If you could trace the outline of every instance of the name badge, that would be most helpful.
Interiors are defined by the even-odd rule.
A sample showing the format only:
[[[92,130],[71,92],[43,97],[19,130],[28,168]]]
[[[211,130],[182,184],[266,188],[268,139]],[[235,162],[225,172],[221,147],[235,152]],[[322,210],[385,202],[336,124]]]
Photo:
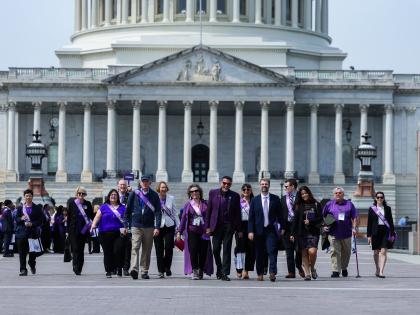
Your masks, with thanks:
[[[340,221],[344,221],[345,219],[345,213],[339,213],[338,220]]]
[[[201,217],[196,217],[195,219],[194,217],[193,224],[195,226],[200,226],[201,224]]]

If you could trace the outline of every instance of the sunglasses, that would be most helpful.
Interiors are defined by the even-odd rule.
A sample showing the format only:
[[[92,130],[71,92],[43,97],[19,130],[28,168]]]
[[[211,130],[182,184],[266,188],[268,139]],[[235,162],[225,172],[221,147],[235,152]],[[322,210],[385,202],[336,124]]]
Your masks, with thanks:
[[[384,196],[376,196],[376,199],[384,199]]]
[[[222,185],[226,186],[230,186],[233,184],[230,182],[222,182]]]
[[[287,185],[284,185],[284,188],[289,188],[291,186]]]
[[[241,190],[245,192],[246,191],[251,191],[251,189],[249,188],[244,188]]]
[[[198,190],[191,190],[190,193],[198,193],[200,191]]]
[[[77,195],[82,196],[86,196],[87,194],[82,192],[78,192]]]

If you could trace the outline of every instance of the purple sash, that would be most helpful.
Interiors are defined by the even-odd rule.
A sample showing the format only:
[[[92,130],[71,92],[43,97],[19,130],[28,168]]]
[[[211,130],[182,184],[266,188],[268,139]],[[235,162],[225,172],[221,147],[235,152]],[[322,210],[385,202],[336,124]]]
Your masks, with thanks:
[[[27,218],[25,221],[26,222],[31,222],[28,212],[27,212],[25,204],[23,204],[22,209],[22,211]]]
[[[110,204],[107,204],[108,207],[114,214],[118,219],[120,222],[121,223],[124,225],[124,221],[121,216],[119,212],[113,208]],[[117,210],[119,208],[118,206]]]
[[[396,237],[396,235],[392,235],[391,237],[391,228],[388,221],[387,221],[385,217],[380,211],[377,206],[374,205],[371,207],[372,209],[378,217],[384,224],[387,228],[388,229],[387,234],[388,234],[387,237],[388,241],[394,241]],[[385,209],[384,210],[385,212]]]
[[[154,207],[144,194],[143,192],[139,190],[135,190],[136,195],[150,208],[153,212],[155,212],[155,208]]]
[[[293,218],[294,217],[293,206],[290,200],[290,194],[286,194],[286,202],[288,210],[288,219],[290,222]]]
[[[74,201],[79,211],[82,215],[84,219],[86,224],[85,225],[81,231],[81,234],[85,234],[90,230],[91,226],[91,221],[87,216],[81,204],[79,199],[75,199]]]
[[[240,199],[241,211],[245,212],[246,216],[249,217],[249,204],[246,200],[245,198],[242,198]],[[244,220],[243,219],[241,220],[246,221],[248,220]]]
[[[160,200],[161,206],[161,208],[165,214],[173,220],[176,226],[176,221],[174,216],[172,212],[166,205],[166,200]]]

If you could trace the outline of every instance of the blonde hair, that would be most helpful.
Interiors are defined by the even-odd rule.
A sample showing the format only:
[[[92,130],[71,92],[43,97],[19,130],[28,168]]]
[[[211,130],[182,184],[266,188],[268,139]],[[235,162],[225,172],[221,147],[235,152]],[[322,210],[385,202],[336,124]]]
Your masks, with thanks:
[[[75,191],[75,197],[77,197],[77,194],[80,192],[87,194],[87,192],[84,186],[78,186]]]

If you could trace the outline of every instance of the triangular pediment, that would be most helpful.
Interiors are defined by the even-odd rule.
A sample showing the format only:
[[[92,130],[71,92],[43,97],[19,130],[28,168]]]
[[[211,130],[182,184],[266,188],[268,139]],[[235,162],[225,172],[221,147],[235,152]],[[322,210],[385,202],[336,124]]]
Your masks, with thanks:
[[[182,84],[191,83],[208,85],[221,84],[274,84],[284,86],[292,85],[292,81],[284,76],[269,70],[209,47],[200,45],[160,59],[140,67],[135,68],[121,73],[106,79],[103,81],[112,84],[145,84],[149,83],[176,84]]]

